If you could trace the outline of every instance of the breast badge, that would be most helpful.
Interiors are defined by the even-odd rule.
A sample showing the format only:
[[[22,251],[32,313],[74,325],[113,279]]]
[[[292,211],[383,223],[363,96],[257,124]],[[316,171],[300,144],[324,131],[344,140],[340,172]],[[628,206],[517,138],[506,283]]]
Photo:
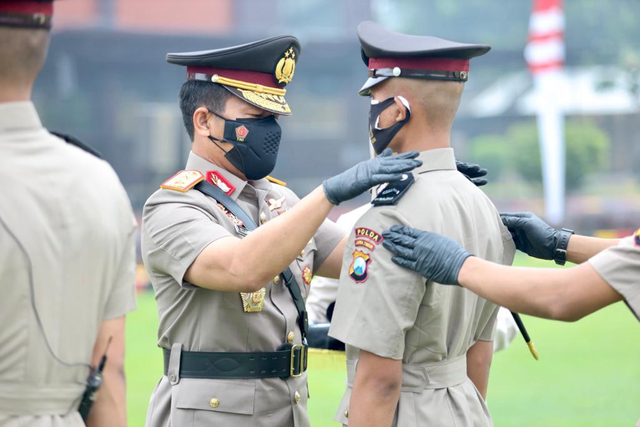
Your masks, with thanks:
[[[308,286],[310,284],[313,277],[313,274],[311,269],[309,266],[305,266],[303,270],[303,275],[302,273],[304,283]]]
[[[278,199],[274,199],[272,198],[268,200],[269,206],[269,210],[272,211],[276,210],[281,208],[285,200],[284,196]]]
[[[259,312],[263,309],[265,296],[266,294],[266,290],[267,289],[263,288],[258,291],[249,293],[240,293],[241,298],[244,312]]]
[[[225,206],[220,203],[217,203],[217,207],[231,220],[237,233],[243,236],[248,235],[249,231],[242,220],[241,220],[234,214],[228,210]]]
[[[361,283],[366,281],[368,277],[368,267],[371,261],[370,255],[362,251],[356,249],[353,253],[353,259],[351,264],[349,268],[349,274],[352,279],[357,283]]]

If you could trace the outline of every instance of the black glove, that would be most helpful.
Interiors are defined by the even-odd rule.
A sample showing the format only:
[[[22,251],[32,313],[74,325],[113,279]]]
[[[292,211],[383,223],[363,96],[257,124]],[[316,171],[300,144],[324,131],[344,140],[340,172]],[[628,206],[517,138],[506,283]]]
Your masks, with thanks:
[[[501,213],[500,215],[504,224],[510,231],[517,249],[533,257],[548,260],[554,259],[555,252],[559,241],[561,232],[551,227],[542,220],[532,213]]]
[[[391,259],[394,263],[417,272],[429,280],[442,284],[458,285],[458,276],[464,262],[471,254],[450,238],[434,233],[423,231],[408,227],[395,225],[389,230],[382,233],[384,237],[383,246],[396,255]]]
[[[353,198],[378,185],[388,182],[393,182],[401,180],[403,175],[422,165],[422,161],[416,159],[420,152],[413,151],[392,156],[392,150],[387,147],[378,157],[365,161],[361,162],[344,172],[328,179],[323,182],[323,187],[326,197],[332,204],[337,205],[342,202]]]
[[[462,162],[456,160],[456,164],[457,170],[478,187],[485,185],[489,182],[482,177],[486,176],[488,172],[486,169],[482,168],[477,164]]]

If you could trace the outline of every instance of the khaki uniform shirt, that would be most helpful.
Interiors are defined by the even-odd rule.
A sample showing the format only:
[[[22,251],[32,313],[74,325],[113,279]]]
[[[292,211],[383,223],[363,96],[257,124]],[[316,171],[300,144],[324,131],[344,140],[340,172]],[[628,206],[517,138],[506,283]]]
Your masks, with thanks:
[[[135,307],[135,221],[128,198],[114,171],[107,163],[52,135],[43,128],[32,102],[0,104],[0,174],[2,185],[0,193],[0,400],[0,426],[85,426],[76,410],[89,370],[83,366],[68,367],[56,361],[47,348],[46,340],[57,357],[68,363],[89,364],[101,322],[123,316]],[[32,305],[33,298],[46,337],[45,341]]]
[[[150,197],[143,210],[142,249],[144,262],[153,284],[159,313],[158,346],[168,349],[179,343],[185,351],[233,352],[272,352],[286,342],[301,343],[301,336],[297,321],[297,312],[289,291],[280,279],[265,284],[266,291],[262,311],[244,312],[241,294],[203,289],[185,282],[184,275],[197,256],[212,242],[230,236],[241,238],[232,220],[217,204],[215,200],[196,190],[183,192],[161,189]],[[147,416],[147,426],[172,426],[177,427],[200,426],[309,426],[306,408],[307,396],[307,378],[305,374],[298,378],[236,379],[176,379],[172,382],[164,375],[152,395]],[[285,212],[300,200],[286,187],[274,184],[265,179],[247,182],[191,153],[185,169],[203,172],[215,171],[227,181],[222,187],[236,187],[231,196],[258,225]],[[332,222],[326,221],[290,266],[305,299],[313,271],[321,265],[345,234]],[[209,401],[218,398],[218,405],[213,408]],[[273,241],[273,250],[278,251],[278,241]]]
[[[489,426],[491,421],[485,402],[467,375],[466,352],[478,340],[493,341],[498,307],[461,287],[440,285],[428,282],[418,273],[399,267],[391,261],[391,253],[382,247],[382,232],[397,224],[439,233],[452,238],[478,257],[504,264],[512,263],[515,247],[492,202],[456,169],[453,150],[448,148],[427,151],[420,154],[423,165],[413,171],[416,181],[396,205],[374,207],[359,220],[350,235],[344,255],[337,302],[329,335],[347,344],[348,386],[336,416],[337,421],[348,424],[348,406],[357,365],[359,348],[386,358],[403,360],[402,389],[393,426]]]
[[[599,275],[612,287],[623,296],[626,303],[636,317],[640,322],[640,228],[635,235],[621,240],[620,244],[610,248],[592,257],[589,262]]]

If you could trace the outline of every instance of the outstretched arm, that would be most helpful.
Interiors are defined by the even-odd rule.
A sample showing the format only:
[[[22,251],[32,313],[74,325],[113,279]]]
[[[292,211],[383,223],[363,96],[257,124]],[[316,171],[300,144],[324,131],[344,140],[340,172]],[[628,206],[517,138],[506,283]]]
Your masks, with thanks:
[[[549,319],[568,321],[575,321],[604,307],[621,300],[622,296],[618,293],[602,279],[590,264],[586,263],[570,269],[537,269],[508,267],[496,264],[471,256],[464,262],[458,277],[458,282],[478,295],[513,311]]]
[[[395,255],[392,259],[397,264],[418,272],[428,279],[443,284],[461,285],[471,290],[484,298],[513,311],[540,317],[568,321],[574,321],[615,302],[622,300],[622,296],[604,281],[589,263],[567,269],[539,269],[508,267],[480,259],[471,255],[452,239],[436,234],[407,227],[395,226],[382,234],[386,237],[383,245]]]

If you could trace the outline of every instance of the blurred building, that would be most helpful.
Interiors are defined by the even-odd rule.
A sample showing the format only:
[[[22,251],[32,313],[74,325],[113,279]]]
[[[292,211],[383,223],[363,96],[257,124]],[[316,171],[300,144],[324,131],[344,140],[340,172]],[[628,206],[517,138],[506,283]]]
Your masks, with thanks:
[[[530,2],[509,2],[496,9],[490,0],[453,0],[446,2],[412,0],[197,0],[57,0],[51,51],[33,95],[46,127],[74,135],[101,151],[119,174],[137,210],[162,181],[184,166],[189,146],[177,103],[185,69],[165,63],[165,53],[218,48],[281,34],[293,34],[301,40],[302,54],[287,95],[294,114],[281,120],[283,139],[275,175],[303,196],[325,178],[369,156],[367,126],[368,100],[355,94],[368,73],[361,60],[355,28],[362,20],[373,19],[395,30],[433,35],[463,42],[492,44],[491,53],[473,61],[459,116],[454,125],[453,144],[459,157],[473,161],[474,143],[484,135],[507,135],[512,125],[533,120],[526,109],[531,80],[527,73],[522,51],[526,41]],[[589,175],[587,185],[568,199],[568,225],[586,231],[592,228],[622,226],[637,220],[637,202],[640,156],[638,140],[638,80],[640,57],[632,43],[640,34],[633,17],[640,13],[640,4],[623,0],[611,0],[608,6],[596,2],[582,8],[581,2],[567,3],[567,80],[575,94],[572,112],[595,123],[611,139],[611,151],[606,169]],[[486,190],[502,209],[542,210],[542,188],[518,176],[496,174]],[[599,84],[594,67],[616,72],[603,74],[620,87],[603,93],[586,86]],[[511,150],[508,140],[500,149]]]

